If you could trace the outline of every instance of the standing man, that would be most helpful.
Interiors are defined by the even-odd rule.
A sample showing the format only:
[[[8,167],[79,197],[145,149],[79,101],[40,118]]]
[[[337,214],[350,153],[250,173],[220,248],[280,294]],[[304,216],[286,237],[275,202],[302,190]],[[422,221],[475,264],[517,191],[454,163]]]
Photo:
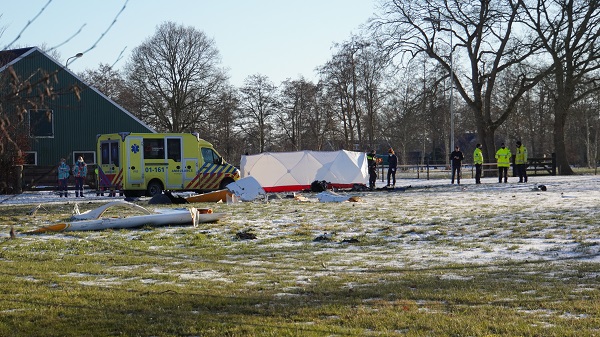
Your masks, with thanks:
[[[394,151],[391,147],[388,151],[388,164],[387,183],[387,187],[391,186],[395,187],[396,179],[395,174],[396,176],[397,164],[397,157]],[[393,184],[394,185],[390,185],[390,178],[392,178]]]
[[[522,145],[521,141],[517,141],[516,144],[517,147],[516,150],[515,162],[517,174],[519,177],[519,183],[527,183],[527,175],[526,171],[527,165],[528,155],[526,147]]]
[[[64,197],[68,197],[68,192],[67,188],[68,180],[70,173],[70,168],[66,163],[66,162],[65,158],[61,158],[60,163],[57,169],[58,173],[58,182],[59,196],[62,197],[64,192]]]
[[[377,165],[376,151],[375,150],[371,150],[367,155],[367,159],[369,176],[369,187],[372,191],[375,187],[375,186],[377,175],[376,169]]]
[[[495,158],[497,159],[498,175],[500,184],[504,178],[504,183],[507,183],[507,179],[508,169],[510,166],[510,160],[512,155],[510,149],[506,148],[504,143],[501,143],[501,147],[496,151]]]
[[[450,157],[452,169],[452,184],[454,184],[455,176],[458,184],[460,184],[461,167],[464,156],[462,152],[460,151],[459,146],[455,146],[455,150],[450,154]]]
[[[475,166],[475,180],[476,184],[480,184],[481,183],[483,156],[481,148],[483,146],[479,143],[478,142],[474,151],[473,155],[473,159]]]
[[[83,160],[82,156],[79,156],[78,159],[73,168],[73,174],[75,178],[75,193],[76,197],[84,197],[83,192],[83,187],[84,181],[87,175],[87,165]]]

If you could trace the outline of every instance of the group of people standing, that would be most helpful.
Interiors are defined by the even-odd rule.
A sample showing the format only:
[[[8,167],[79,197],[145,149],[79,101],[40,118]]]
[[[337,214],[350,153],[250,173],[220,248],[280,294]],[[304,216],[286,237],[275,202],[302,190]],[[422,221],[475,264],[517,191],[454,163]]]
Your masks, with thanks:
[[[502,142],[495,155],[497,162],[499,183],[508,183],[508,170],[512,156],[510,149],[506,147]],[[528,156],[526,147],[522,145],[522,141],[516,141],[515,167],[517,175],[519,178],[519,183],[527,183],[527,175],[526,171]],[[450,159],[452,171],[451,183],[454,184],[455,179],[458,185],[460,183],[462,162],[465,158],[459,146],[455,146],[454,150],[450,155]],[[382,162],[382,159],[377,157],[375,150],[371,150],[367,155],[367,159],[369,176],[369,189],[374,190],[377,177],[377,165]],[[387,163],[388,161],[387,183],[387,187],[395,187],[396,181],[396,173],[398,160],[394,151],[391,147],[388,151]],[[482,149],[482,144],[478,143],[473,153],[473,160],[475,167],[475,183],[480,185],[483,171],[483,165],[484,161]]]
[[[377,157],[375,150],[371,150],[367,155],[367,159],[369,178],[369,189],[374,190],[377,177],[377,165],[382,162],[382,159]],[[387,161],[388,165],[387,180],[387,187],[395,187],[396,181],[396,173],[398,160],[393,148],[389,148],[388,153]]]
[[[83,188],[84,182],[87,175],[87,165],[84,160],[82,156],[79,156],[77,161],[73,167],[72,173],[75,179],[75,197],[84,197]],[[68,180],[71,174],[71,169],[67,163],[66,165],[66,159],[61,157],[59,165],[57,169],[58,175],[58,188],[60,197],[68,197]]]
[[[508,169],[510,166],[512,155],[510,149],[506,147],[504,143],[501,143],[500,148],[496,151],[495,158],[497,160],[498,176],[498,183],[508,183]],[[517,141],[516,144],[515,167],[516,173],[519,178],[519,183],[526,183],[528,179],[526,170],[528,157],[527,150],[521,141]],[[460,184],[460,174],[462,163],[464,156],[460,150],[459,146],[456,146],[454,151],[451,153],[450,158],[452,166],[452,177],[451,182],[453,185],[456,177],[457,184]],[[475,167],[475,181],[477,185],[481,183],[483,160],[482,145],[478,143],[473,154],[473,160]]]

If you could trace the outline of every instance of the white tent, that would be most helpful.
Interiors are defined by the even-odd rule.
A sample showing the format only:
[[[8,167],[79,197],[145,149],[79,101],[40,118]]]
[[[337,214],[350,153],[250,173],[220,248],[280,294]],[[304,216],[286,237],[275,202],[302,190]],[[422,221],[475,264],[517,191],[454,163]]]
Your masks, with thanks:
[[[368,180],[367,162],[365,153],[340,150],[342,151],[306,151],[273,153],[269,152],[253,155],[244,155],[241,159],[241,177],[253,176],[266,192],[298,191],[310,188],[311,183],[316,180],[329,182],[331,187],[340,188],[350,188],[355,184],[365,184]]]

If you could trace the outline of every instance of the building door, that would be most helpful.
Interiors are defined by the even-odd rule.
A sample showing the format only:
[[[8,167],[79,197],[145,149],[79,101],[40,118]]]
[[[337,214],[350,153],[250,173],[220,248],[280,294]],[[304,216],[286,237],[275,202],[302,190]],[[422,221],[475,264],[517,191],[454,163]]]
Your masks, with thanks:
[[[184,170],[182,158],[183,149],[182,146],[182,137],[167,137],[166,139],[167,167],[167,178],[166,189],[183,189],[183,184]]]
[[[124,168],[127,171],[124,173],[127,178],[127,185],[131,186],[131,184],[142,184],[144,181],[144,167],[143,148],[143,144],[142,137],[132,136],[128,136],[125,143],[126,149],[126,164]]]

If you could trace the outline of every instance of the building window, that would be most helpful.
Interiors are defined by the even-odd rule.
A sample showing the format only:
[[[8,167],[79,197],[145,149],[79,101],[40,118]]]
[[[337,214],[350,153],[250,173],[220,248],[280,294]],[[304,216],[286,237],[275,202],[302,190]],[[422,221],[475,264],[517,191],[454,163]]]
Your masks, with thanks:
[[[79,156],[83,157],[85,163],[88,164],[96,164],[96,153],[92,151],[74,151],[73,154],[73,164],[78,161]]]
[[[25,151],[24,154],[24,165],[37,165],[37,152],[33,151]]]
[[[35,138],[54,138],[54,125],[53,110],[29,110],[29,127],[30,137]]]

